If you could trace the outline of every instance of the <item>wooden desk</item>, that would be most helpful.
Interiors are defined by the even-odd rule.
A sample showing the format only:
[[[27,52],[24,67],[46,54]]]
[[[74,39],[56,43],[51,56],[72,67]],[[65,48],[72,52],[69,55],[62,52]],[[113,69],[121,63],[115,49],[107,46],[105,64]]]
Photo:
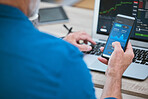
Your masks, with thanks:
[[[68,16],[70,19],[69,23],[66,23],[66,25],[70,27],[72,26],[75,32],[76,31],[84,30],[88,33],[91,34],[92,23],[93,19],[93,11],[91,10],[84,9],[71,7],[67,7],[65,6],[64,8],[68,15]],[[148,99],[148,79],[147,79],[144,81],[139,81],[131,79],[123,78],[122,83],[122,89],[123,97],[125,97],[125,99]],[[51,24],[53,25],[48,25],[40,26],[39,29],[44,32],[52,34],[59,37],[65,36],[67,34],[67,30],[63,27],[63,24]],[[101,92],[102,87],[103,88],[105,81],[105,77],[104,73],[97,72],[91,71],[93,81],[95,85],[96,89],[96,90],[100,90],[95,92],[97,92],[102,93]],[[48,7],[53,7],[56,5],[44,3],[41,3],[41,8]],[[101,95],[96,95],[99,96]],[[97,94],[99,93],[95,93]]]
[[[93,10],[94,8],[95,0],[83,0],[79,2],[74,5],[74,7],[84,8]]]

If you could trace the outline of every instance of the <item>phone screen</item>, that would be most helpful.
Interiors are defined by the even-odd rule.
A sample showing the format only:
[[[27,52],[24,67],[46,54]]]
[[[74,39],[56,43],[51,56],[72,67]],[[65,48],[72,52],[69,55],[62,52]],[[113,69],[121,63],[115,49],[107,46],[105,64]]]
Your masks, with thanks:
[[[114,50],[113,46],[112,48],[112,43],[117,41],[120,42],[121,46],[125,52],[125,49],[127,45],[127,43],[129,39],[129,37],[131,33],[133,24],[134,24],[134,18],[132,19],[127,18],[129,17],[125,18],[127,17],[121,17],[117,16],[115,21],[114,23],[108,39],[103,53],[103,56],[107,56],[105,57],[109,58]]]

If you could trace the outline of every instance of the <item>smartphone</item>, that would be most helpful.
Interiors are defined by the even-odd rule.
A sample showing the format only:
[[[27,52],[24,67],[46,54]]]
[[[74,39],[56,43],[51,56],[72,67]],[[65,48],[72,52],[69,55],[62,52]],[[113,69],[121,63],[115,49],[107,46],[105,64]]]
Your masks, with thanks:
[[[120,42],[122,48],[125,52],[127,44],[129,40],[130,36],[132,32],[133,27],[135,20],[135,18],[133,17],[128,16],[119,14],[116,16],[116,18],[113,25],[109,36],[103,52],[102,57],[107,58],[105,59],[109,59],[111,55],[114,50],[113,46],[112,48],[112,43],[117,41]]]

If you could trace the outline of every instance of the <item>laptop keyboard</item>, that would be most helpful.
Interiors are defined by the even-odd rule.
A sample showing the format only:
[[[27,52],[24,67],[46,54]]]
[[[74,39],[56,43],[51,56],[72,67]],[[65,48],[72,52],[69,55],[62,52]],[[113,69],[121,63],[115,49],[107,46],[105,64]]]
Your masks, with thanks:
[[[97,42],[96,41],[96,45],[90,45],[92,48],[92,50],[87,52],[83,52],[83,53],[88,54],[100,56],[102,53],[100,49],[100,48],[105,46],[105,43]]]
[[[147,51],[145,50],[137,49],[133,48],[133,49],[135,56],[133,60],[134,63],[143,64],[148,65],[148,49]]]
[[[133,48],[133,49],[135,56],[133,60],[133,63],[142,64],[148,65],[148,50],[144,50]],[[97,42],[96,41],[96,45],[89,45],[92,46],[92,50],[87,52],[83,52],[83,53],[88,54],[99,56],[103,53],[100,51],[101,46],[102,47],[105,47],[105,43]]]

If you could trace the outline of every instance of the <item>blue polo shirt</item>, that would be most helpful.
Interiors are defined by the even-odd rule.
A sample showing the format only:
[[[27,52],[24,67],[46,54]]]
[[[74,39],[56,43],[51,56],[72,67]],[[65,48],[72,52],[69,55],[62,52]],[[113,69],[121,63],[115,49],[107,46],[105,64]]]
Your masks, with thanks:
[[[0,99],[95,99],[93,84],[91,80],[91,76],[87,67],[82,58],[83,54],[74,46],[62,40],[50,35],[41,32],[37,30],[23,13],[19,9],[9,6],[4,5],[0,5]]]
[[[17,8],[5,5],[0,5],[0,99],[95,99],[95,93],[94,88],[89,71],[87,67],[82,58],[83,54],[75,47],[67,42],[50,35],[41,32],[37,30],[23,13]]]

